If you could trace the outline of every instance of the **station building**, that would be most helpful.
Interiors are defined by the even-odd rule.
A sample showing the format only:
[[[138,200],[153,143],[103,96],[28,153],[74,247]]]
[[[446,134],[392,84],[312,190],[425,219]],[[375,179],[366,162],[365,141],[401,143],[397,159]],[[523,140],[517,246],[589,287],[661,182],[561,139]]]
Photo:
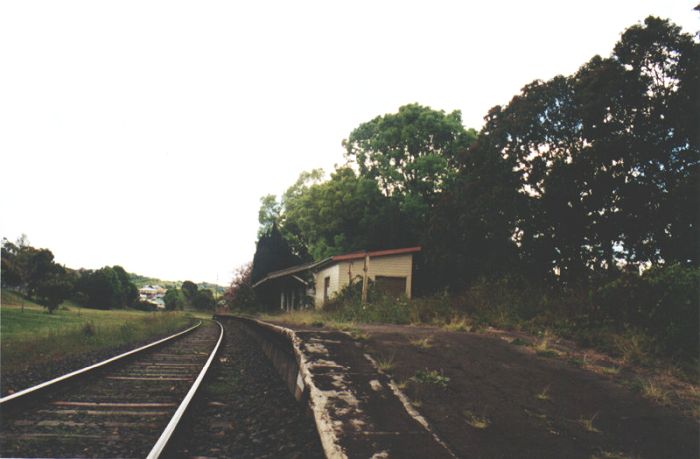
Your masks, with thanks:
[[[377,289],[398,296],[404,296],[408,298],[412,297],[414,255],[422,250],[420,246],[404,248],[375,251],[363,251],[329,257],[320,261],[304,264],[269,273],[252,286],[264,298],[277,301],[280,309],[285,310],[299,309],[312,306],[316,308],[322,308],[331,302],[347,285],[372,281]]]

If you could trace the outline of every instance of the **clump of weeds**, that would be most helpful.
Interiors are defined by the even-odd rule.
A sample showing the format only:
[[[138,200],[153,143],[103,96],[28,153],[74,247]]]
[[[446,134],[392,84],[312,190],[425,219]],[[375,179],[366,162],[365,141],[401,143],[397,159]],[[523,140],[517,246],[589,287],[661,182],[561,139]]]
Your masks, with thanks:
[[[549,392],[550,386],[548,385],[540,392],[534,397],[538,399],[539,400],[546,401],[550,400]]]
[[[414,376],[410,378],[411,381],[417,383],[422,384],[426,384],[437,385],[445,388],[451,379],[436,370],[418,370]]]
[[[467,423],[472,427],[478,429],[486,429],[491,423],[489,419],[485,416],[476,414],[468,410],[462,411]]]
[[[396,356],[392,355],[387,357],[383,356],[377,359],[376,362],[377,366],[380,370],[385,372],[389,372],[393,370],[395,366],[395,357]]]
[[[442,328],[448,331],[463,332],[469,332],[473,330],[473,326],[469,320],[465,317],[461,317],[455,316],[448,322],[443,325]]]
[[[632,389],[640,393],[644,397],[661,404],[667,404],[669,401],[669,393],[658,383],[651,379],[640,378],[632,383]]]
[[[432,348],[433,344],[432,343],[432,337],[428,337],[420,339],[418,338],[410,340],[411,344],[422,349],[427,349]]]
[[[599,413],[595,413],[593,416],[589,417],[583,417],[579,419],[579,424],[588,432],[596,433],[600,433],[601,431],[594,426],[594,421],[597,417]]]

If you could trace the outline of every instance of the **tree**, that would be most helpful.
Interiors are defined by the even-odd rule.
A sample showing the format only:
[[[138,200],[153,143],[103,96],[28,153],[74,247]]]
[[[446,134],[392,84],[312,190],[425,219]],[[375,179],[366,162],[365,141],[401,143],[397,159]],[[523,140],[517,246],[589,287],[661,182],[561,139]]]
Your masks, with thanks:
[[[23,285],[23,277],[19,263],[18,256],[20,248],[5,238],[2,239],[1,258],[1,278],[3,287],[18,288]]]
[[[191,304],[195,297],[198,291],[198,286],[191,281],[187,280],[182,283],[181,288],[182,292],[189,303]]]
[[[301,259],[293,254],[289,245],[280,232],[275,224],[269,231],[259,238],[253,260],[252,275],[253,282],[256,282],[270,272],[280,270],[300,263]]]
[[[435,202],[435,198],[450,184],[458,170],[457,157],[458,153],[469,146],[476,137],[476,131],[464,129],[459,110],[448,114],[417,104],[409,104],[399,108],[398,113],[379,116],[355,129],[343,143],[347,157],[358,165],[361,176],[376,180],[385,195],[399,197],[402,204],[411,215],[423,222],[429,207]]]
[[[657,18],[647,18],[644,23],[627,29],[610,58],[594,57],[574,75],[529,83],[505,106],[491,109],[475,147],[461,158],[462,170],[451,197],[436,214],[444,216],[432,225],[436,230],[433,241],[451,240],[445,225],[449,215],[459,216],[453,230],[469,249],[460,256],[479,260],[482,248],[490,247],[488,241],[500,240],[499,247],[507,248],[501,228],[506,227],[522,262],[521,268],[532,277],[552,277],[565,282],[579,282],[593,275],[616,276],[619,266],[676,261],[693,264],[698,262],[698,195],[696,186],[700,161],[698,128],[699,48],[690,36],[681,33],[679,28]]]
[[[59,265],[54,265],[48,274],[35,285],[35,296],[37,303],[47,308],[48,312],[51,313],[69,296],[72,290],[72,286],[68,278],[65,268]]]
[[[163,298],[164,303],[167,310],[171,311],[178,310],[183,310],[185,305],[186,301],[181,291],[175,288],[172,288],[167,290]]]
[[[260,200],[261,203],[258,215],[259,226],[258,237],[260,237],[271,230],[272,226],[276,224],[279,225],[280,221],[281,205],[277,200],[276,196],[272,194],[264,195]]]
[[[96,271],[88,270],[84,270],[80,271],[78,279],[75,284],[75,295],[76,299],[89,306],[102,309],[118,308],[122,308],[134,305],[138,298],[138,291],[135,285],[131,282],[129,277],[125,270],[119,266],[110,267],[106,266]]]
[[[374,180],[357,175],[350,167],[339,167],[331,175],[329,180],[301,188],[297,186],[290,188],[285,195],[282,217],[283,226],[282,231],[303,244],[314,259],[320,259],[344,252],[400,245],[410,238],[409,225],[401,225],[401,215],[397,201],[382,194]]]
[[[207,289],[201,289],[197,291],[192,299],[191,303],[194,308],[201,310],[213,310],[216,304],[212,291]]]

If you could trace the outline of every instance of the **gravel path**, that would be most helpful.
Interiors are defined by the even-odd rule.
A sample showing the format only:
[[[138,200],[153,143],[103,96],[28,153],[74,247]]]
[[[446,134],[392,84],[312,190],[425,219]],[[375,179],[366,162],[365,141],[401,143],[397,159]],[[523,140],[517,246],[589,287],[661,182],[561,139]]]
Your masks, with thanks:
[[[303,405],[296,402],[262,351],[236,323],[224,322],[225,337],[218,354],[217,365],[212,369],[214,373],[206,380],[189,417],[190,425],[177,434],[182,441],[177,457],[205,456],[210,457],[263,458],[324,458],[314,421]]]

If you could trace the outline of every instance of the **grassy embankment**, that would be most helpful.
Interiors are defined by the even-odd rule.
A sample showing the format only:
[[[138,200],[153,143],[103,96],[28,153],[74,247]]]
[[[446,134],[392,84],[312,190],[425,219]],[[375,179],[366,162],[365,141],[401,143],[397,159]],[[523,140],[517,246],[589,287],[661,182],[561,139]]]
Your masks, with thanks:
[[[99,310],[80,307],[70,302],[65,302],[52,314],[48,314],[44,308],[24,298],[24,311],[21,310],[22,298],[14,292],[2,290],[0,314],[0,355],[2,372],[11,372],[20,370],[29,364],[36,365],[89,352],[100,351],[165,335],[182,329],[194,320],[191,315],[178,312],[146,312],[131,310]]]

